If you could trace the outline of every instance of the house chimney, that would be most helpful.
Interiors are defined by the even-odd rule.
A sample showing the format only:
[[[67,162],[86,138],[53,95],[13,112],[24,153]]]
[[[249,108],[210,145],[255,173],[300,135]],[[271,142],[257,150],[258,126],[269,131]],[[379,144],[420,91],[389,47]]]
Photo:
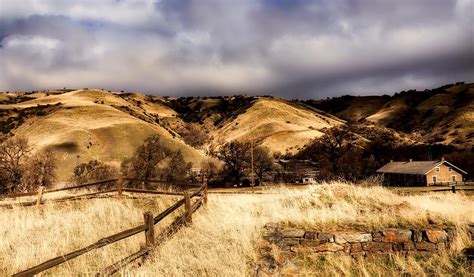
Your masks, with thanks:
[[[409,158],[409,162],[412,162],[414,160],[410,159]]]
[[[394,160],[390,160],[390,163],[394,162],[392,161]]]
[[[441,161],[445,161],[445,158],[443,157],[442,156]]]

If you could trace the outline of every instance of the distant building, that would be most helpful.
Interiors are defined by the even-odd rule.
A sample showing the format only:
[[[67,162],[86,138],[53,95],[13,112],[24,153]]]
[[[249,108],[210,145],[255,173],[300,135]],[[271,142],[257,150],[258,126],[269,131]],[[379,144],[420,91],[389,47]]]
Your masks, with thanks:
[[[284,159],[281,159],[276,162],[281,166],[282,171],[280,173],[279,179],[284,182],[288,182],[309,183],[313,182],[320,174],[320,164],[311,160]]]
[[[439,161],[420,161],[394,162],[392,161],[379,169],[376,172],[384,176],[384,180],[387,185],[404,186],[426,186],[446,184],[455,184],[459,182],[463,182],[463,176],[468,173],[447,161],[443,159]]]
[[[301,179],[301,183],[306,184],[315,184],[316,182],[314,178],[310,177],[306,177]]]

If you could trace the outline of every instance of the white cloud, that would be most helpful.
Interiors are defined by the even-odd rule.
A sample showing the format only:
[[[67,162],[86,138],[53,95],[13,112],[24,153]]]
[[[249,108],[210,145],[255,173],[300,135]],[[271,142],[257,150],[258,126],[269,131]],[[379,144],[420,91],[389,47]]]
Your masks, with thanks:
[[[113,1],[81,0],[73,1],[51,0],[1,0],[0,39],[3,45],[0,49],[0,90],[53,88],[58,87],[101,87],[113,89],[140,90],[163,94],[222,93],[273,93],[293,97],[292,92],[302,97],[327,95],[333,93],[407,89],[408,85],[425,85],[429,87],[452,81],[473,81],[474,71],[472,52],[474,42],[469,31],[469,0],[411,0],[389,1],[362,0],[354,1],[342,0],[296,1],[248,0],[237,1],[225,0],[133,0]]]

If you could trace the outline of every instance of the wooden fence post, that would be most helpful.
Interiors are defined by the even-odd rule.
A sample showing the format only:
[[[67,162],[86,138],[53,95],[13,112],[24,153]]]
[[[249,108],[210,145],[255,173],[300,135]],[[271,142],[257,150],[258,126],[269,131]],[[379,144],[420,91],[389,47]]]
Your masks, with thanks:
[[[456,193],[456,190],[454,184],[452,187],[452,193]]]
[[[187,191],[184,191],[185,204],[186,222],[188,224],[192,223],[192,219],[191,202],[189,190],[185,190]]]
[[[207,175],[204,175],[204,179],[203,180],[204,184],[202,185],[204,185],[203,194],[203,204],[205,204],[206,206],[208,199],[208,184]]]
[[[36,204],[36,206],[39,206],[41,204],[44,190],[45,190],[45,187],[43,186],[39,186],[38,191],[37,199]]]
[[[145,231],[146,247],[148,247],[154,244],[155,243],[154,226],[154,220],[153,216],[151,212],[148,211],[144,213],[144,221],[145,225],[147,228]]]
[[[123,187],[123,176],[121,172],[120,172],[118,177],[117,184],[117,192],[118,198],[121,198],[122,197]]]

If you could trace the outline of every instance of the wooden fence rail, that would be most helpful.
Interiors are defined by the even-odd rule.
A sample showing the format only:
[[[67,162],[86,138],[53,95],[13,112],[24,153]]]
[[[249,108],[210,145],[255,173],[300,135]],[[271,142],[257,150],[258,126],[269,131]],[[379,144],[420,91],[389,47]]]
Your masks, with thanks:
[[[466,191],[464,192],[474,191],[474,187],[462,186],[454,186],[454,185],[449,187],[447,186],[443,187],[439,187],[433,188],[435,187],[419,188],[421,187],[397,188],[393,189],[393,191],[400,193],[406,194],[421,193],[426,193],[445,192],[449,192],[456,193],[460,191]]]
[[[55,192],[71,190],[82,188],[92,187],[106,183],[112,182],[116,182],[119,178],[112,178],[114,179],[109,179],[91,182],[89,183],[72,186],[62,188],[47,190],[45,190],[41,193],[44,194],[51,193]],[[12,194],[0,196],[0,199],[12,198],[16,198],[30,196],[34,196],[38,195],[38,191],[34,192],[29,192]]]
[[[107,179],[98,181],[90,182],[89,183],[72,186],[61,188],[48,190],[44,192],[46,193],[49,193],[63,191],[77,189],[81,188],[92,187],[98,185],[104,184],[106,183],[117,182],[118,178],[113,178],[111,179]]]
[[[100,239],[97,242],[75,251],[49,260],[13,275],[14,276],[32,276],[68,261],[91,251],[130,237],[145,231],[145,240],[146,244],[145,248],[139,251],[111,266],[106,268],[104,272],[111,272],[118,269],[135,260],[148,254],[150,248],[158,242],[162,241],[165,235],[173,234],[185,222],[187,224],[191,223],[193,213],[202,205],[203,199],[207,199],[207,180],[204,179],[203,184],[197,191],[191,194],[189,191],[185,191],[184,198],[180,200],[155,217],[149,212],[144,212],[144,224]],[[185,213],[176,220],[160,235],[158,240],[155,240],[154,230],[154,226],[185,204]],[[201,197],[191,206],[191,198],[201,194]]]
[[[126,192],[138,193],[153,194],[170,195],[174,195],[183,196],[184,194],[180,192],[163,191],[155,190],[148,190],[129,188],[123,188],[123,191]]]
[[[13,194],[0,196],[0,200],[8,198],[15,198],[31,196],[36,196],[37,200],[33,201],[20,202],[0,205],[0,207],[11,207],[15,205],[22,206],[37,206],[43,203],[43,198],[44,194],[56,192],[74,190],[76,189],[87,188],[108,183],[115,182],[115,189],[111,189],[103,191],[88,193],[77,196],[69,196],[60,198],[56,198],[48,200],[53,202],[70,200],[83,199],[82,197],[93,196],[113,192],[117,192],[118,199],[122,197],[123,192],[162,195],[173,195],[182,196],[185,194],[181,192],[177,192],[158,190],[152,190],[140,189],[124,187],[124,181],[147,181],[143,179],[124,177],[120,174],[119,177],[104,180],[96,181],[78,185],[55,189],[46,190],[40,187],[39,191]],[[157,180],[147,180],[151,183],[164,183],[163,181]],[[197,186],[191,185],[187,187],[195,187]]]

